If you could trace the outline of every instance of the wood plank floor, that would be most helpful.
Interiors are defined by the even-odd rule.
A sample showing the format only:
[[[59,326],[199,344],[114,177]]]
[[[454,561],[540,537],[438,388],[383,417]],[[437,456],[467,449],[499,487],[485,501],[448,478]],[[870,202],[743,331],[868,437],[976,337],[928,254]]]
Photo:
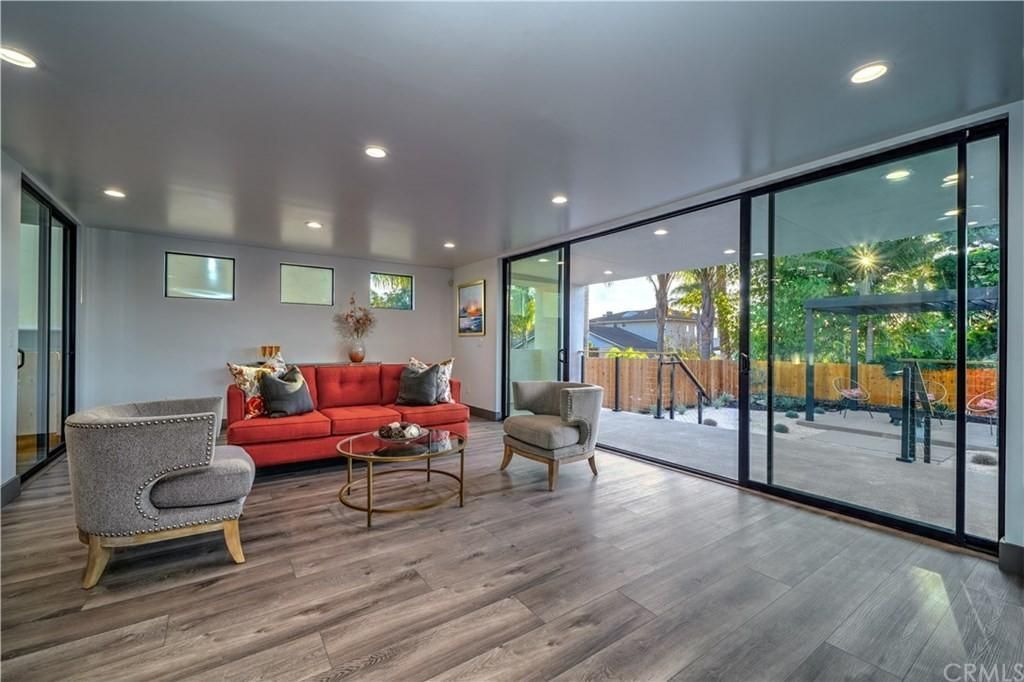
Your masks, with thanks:
[[[467,459],[466,508],[451,505],[419,514],[379,515],[368,532],[362,515],[339,505],[335,496],[345,474],[335,467],[258,478],[240,526],[248,563],[232,565],[219,534],[118,551],[99,585],[88,593],[78,587],[86,550],[77,541],[63,460],[35,478],[2,514],[2,636],[0,670],[4,680],[427,680],[709,680],[941,680],[947,664],[1011,665],[1024,662],[1024,584],[1000,573],[993,562],[816,513],[709,481],[608,454],[598,455],[601,474],[594,478],[585,462],[563,467],[558,491],[546,492],[546,468],[521,458],[500,473],[500,425],[474,421]],[[379,479],[378,503],[399,502],[431,493],[420,480],[401,475]]]

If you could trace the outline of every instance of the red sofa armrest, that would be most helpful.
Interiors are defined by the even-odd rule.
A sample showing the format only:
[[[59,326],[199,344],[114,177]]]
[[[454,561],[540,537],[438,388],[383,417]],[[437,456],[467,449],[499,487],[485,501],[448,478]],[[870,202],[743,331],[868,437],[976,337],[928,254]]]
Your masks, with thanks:
[[[227,389],[227,402],[226,419],[228,427],[233,423],[244,419],[244,413],[245,399],[244,394],[241,389],[234,385],[229,385]]]
[[[453,378],[450,381],[450,385],[452,397],[453,401],[457,403],[461,402],[461,381],[457,379]]]

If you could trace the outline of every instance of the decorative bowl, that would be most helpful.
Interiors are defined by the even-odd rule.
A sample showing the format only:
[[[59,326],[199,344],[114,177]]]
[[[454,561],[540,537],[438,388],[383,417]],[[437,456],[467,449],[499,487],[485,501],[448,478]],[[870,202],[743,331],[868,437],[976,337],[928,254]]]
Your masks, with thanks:
[[[416,423],[404,422],[395,422],[381,427],[377,430],[376,435],[379,439],[391,443],[407,443],[422,437],[428,433],[428,430]]]

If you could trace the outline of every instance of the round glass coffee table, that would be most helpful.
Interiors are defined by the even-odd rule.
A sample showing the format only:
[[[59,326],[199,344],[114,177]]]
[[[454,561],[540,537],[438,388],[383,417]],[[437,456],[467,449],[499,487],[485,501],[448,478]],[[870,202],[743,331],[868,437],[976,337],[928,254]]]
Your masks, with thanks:
[[[374,431],[341,439],[337,446],[338,454],[347,459],[347,483],[339,490],[338,497],[341,504],[352,509],[366,512],[367,527],[372,527],[372,516],[375,512],[388,513],[421,511],[440,506],[457,495],[462,508],[464,500],[464,454],[466,438],[452,431],[432,429],[420,437],[407,442],[396,443],[379,438]],[[377,507],[374,502],[374,477],[405,472],[425,473],[428,482],[433,474],[445,476],[458,481],[458,489],[437,500],[415,506],[401,507]],[[432,468],[432,460],[457,454],[459,458],[459,474]],[[423,467],[390,468],[374,472],[374,464],[395,462],[412,463],[423,462]],[[366,484],[366,505],[360,505],[352,500],[352,489],[359,484]],[[353,460],[366,462],[366,478],[353,479]]]

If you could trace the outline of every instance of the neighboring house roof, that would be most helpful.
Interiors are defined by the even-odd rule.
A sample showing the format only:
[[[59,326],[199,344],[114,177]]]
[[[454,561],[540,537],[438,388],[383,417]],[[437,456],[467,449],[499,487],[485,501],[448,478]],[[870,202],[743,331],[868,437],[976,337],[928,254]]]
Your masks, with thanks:
[[[600,317],[590,319],[590,326],[618,323],[635,322],[652,322],[656,321],[656,309],[652,307],[644,310],[637,310],[625,311],[617,313],[607,313]],[[667,321],[693,321],[694,318],[676,310],[668,309]]]
[[[607,326],[590,327],[590,335],[617,347],[624,349],[631,348],[638,351],[656,351],[656,342],[622,328]]]

